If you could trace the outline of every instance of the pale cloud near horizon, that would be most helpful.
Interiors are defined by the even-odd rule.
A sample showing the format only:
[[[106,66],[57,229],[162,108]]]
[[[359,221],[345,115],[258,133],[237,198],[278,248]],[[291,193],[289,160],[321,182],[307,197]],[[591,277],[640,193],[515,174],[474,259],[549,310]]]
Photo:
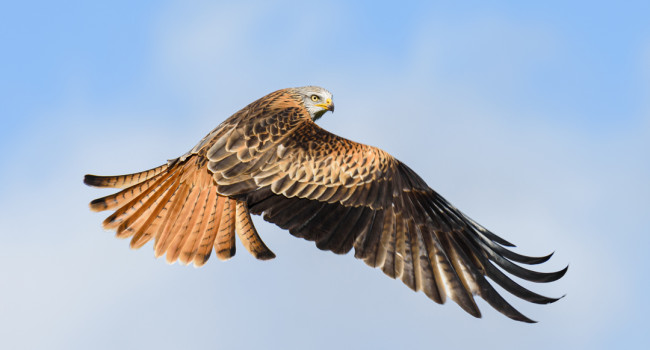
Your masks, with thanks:
[[[648,242],[643,222],[649,203],[650,113],[646,112],[635,124],[614,133],[596,133],[545,115],[564,111],[556,106],[532,110],[522,103],[507,104],[507,95],[531,74],[529,63],[552,58],[567,43],[542,24],[488,16],[472,25],[447,23],[417,26],[408,55],[398,64],[389,64],[380,56],[371,64],[330,65],[315,52],[290,51],[312,37],[303,34],[285,38],[276,46],[259,42],[269,6],[246,4],[185,9],[173,4],[154,22],[150,72],[144,75],[192,107],[192,115],[165,116],[133,110],[131,99],[106,109],[111,101],[92,104],[79,97],[48,112],[46,125],[31,135],[50,145],[46,150],[26,139],[9,159],[35,159],[15,176],[0,202],[4,231],[17,233],[5,241],[7,253],[0,257],[5,286],[0,292],[0,309],[6,317],[0,319],[0,336],[16,348],[182,348],[199,346],[292,348],[375,347],[423,347],[466,348],[478,345],[489,348],[607,347],[615,342],[607,333],[630,320],[642,320],[637,305],[648,282],[637,280],[641,255]],[[320,84],[333,91],[338,110],[320,123],[325,129],[358,141],[382,147],[416,170],[429,184],[467,214],[519,246],[519,252],[535,256],[558,250],[544,272],[571,264],[567,277],[550,285],[523,284],[543,294],[568,297],[552,305],[532,305],[506,298],[540,324],[532,326],[515,323],[479,301],[484,318],[476,321],[451,302],[441,307],[349,256],[335,256],[256,218],[259,232],[279,258],[269,263],[258,263],[241,248],[234,259],[224,264],[213,258],[203,269],[192,269],[153,259],[150,244],[136,252],[99,227],[104,215],[89,213],[86,202],[105,193],[81,186],[83,173],[123,173],[151,167],[183,153],[228,115],[273,89],[304,84]],[[282,33],[301,32],[307,21],[285,21]],[[465,64],[469,73],[491,66],[495,71],[453,76],[455,64]],[[486,61],[454,62],[455,56],[484,53]],[[467,48],[464,42],[478,36],[485,38],[485,47]],[[291,67],[280,66],[273,57],[289,59],[298,73],[290,77]],[[344,25],[345,19],[333,22],[334,39],[344,34],[335,25]],[[521,48],[506,62],[498,60],[513,47]],[[53,120],[63,130],[61,135],[48,132]],[[45,167],[53,170],[43,180],[37,173]],[[57,163],[42,153],[62,156]],[[25,222],[30,222],[29,232],[21,232]],[[29,335],[37,328],[39,337]]]

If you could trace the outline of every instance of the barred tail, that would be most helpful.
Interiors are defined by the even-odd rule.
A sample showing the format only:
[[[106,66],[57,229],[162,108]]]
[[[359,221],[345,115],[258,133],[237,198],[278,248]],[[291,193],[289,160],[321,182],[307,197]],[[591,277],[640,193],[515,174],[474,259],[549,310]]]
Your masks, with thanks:
[[[193,263],[197,266],[204,265],[214,250],[220,260],[230,259],[235,253],[235,237],[238,233],[247,250],[258,259],[268,259],[274,257],[258,236],[250,220],[250,215],[242,202],[218,194],[212,182],[212,176],[201,164],[198,158],[191,158],[186,161],[161,166],[144,172],[119,176],[103,176],[85,175],[84,182],[89,185],[100,187],[126,187],[120,192],[94,200],[89,204],[92,211],[115,210],[102,224],[105,229],[116,230],[118,238],[131,238],[131,247],[136,250],[154,238],[154,256],[159,257],[166,254],[166,259],[170,264],[178,260],[185,264]]]
[[[158,175],[168,169],[168,163],[155,168],[141,172],[131,174],[114,176],[107,176],[85,175],[84,182],[87,185],[95,187],[122,188],[126,188],[141,183]]]

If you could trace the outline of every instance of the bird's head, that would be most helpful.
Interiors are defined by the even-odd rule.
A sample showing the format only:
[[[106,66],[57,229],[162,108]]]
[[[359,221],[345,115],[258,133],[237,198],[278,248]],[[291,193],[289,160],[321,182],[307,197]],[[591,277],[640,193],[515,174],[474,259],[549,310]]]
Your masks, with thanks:
[[[328,111],[334,111],[334,106],[331,93],[325,89],[317,86],[308,86],[304,87],[299,87],[293,89],[300,98],[301,98],[313,121],[315,121],[321,117]]]

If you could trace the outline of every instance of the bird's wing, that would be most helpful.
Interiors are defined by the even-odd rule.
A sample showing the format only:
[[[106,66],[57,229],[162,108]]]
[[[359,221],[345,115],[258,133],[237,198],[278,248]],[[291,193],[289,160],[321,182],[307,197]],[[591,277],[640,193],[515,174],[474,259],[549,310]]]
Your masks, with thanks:
[[[253,214],[263,214],[265,219],[289,231],[295,236],[316,242],[318,248],[343,254],[355,247],[355,256],[393,278],[399,278],[414,291],[422,290],[430,298],[439,303],[449,297],[474,316],[481,317],[472,295],[479,295],[500,312],[516,320],[532,322],[506,302],[487,281],[488,277],[516,296],[535,303],[548,303],[558,300],[533,293],[510,279],[499,267],[511,274],[530,281],[551,282],[563,276],[567,269],[552,273],[542,273],[528,270],[514,263],[536,264],[548,260],[551,255],[537,258],[520,255],[505,248],[512,245],[470,219],[428,187],[424,181],[408,167],[380,149],[349,141],[324,130],[311,121],[299,107],[273,108],[272,103],[264,112],[230,127],[212,140],[206,154],[218,193],[245,201]]]

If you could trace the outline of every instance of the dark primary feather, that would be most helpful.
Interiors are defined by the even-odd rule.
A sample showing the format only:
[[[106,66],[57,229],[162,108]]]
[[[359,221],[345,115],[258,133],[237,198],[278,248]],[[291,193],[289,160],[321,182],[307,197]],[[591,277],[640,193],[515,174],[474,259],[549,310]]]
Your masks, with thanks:
[[[514,245],[486,229],[461,212],[433,190],[411,169],[380,149],[350,141],[330,133],[314,124],[296,90],[285,88],[252,103],[223,122],[186,155],[167,164],[141,173],[109,177],[87,175],[83,182],[93,186],[124,188],[121,192],[91,202],[92,210],[117,210],[104,222],[107,228],[117,229],[119,238],[132,236],[132,246],[138,248],[153,238],[156,257],[166,253],[168,262],[204,264],[213,249],[220,259],[227,259],[235,255],[235,234],[239,236],[246,249],[258,259],[268,259],[275,256],[261,240],[250,219],[250,214],[263,215],[264,219],[288,230],[292,235],[313,241],[319,249],[345,254],[354,248],[355,256],[370,266],[379,268],[391,278],[399,278],[411,289],[422,292],[437,303],[444,303],[448,297],[476,318],[481,315],[473,297],[477,294],[498,311],[515,320],[533,322],[515,309],[493,289],[488,278],[515,296],[534,303],[545,304],[559,299],[538,295],[513,281],[507,274],[538,283],[555,281],[563,276],[567,269],[549,273],[532,271],[517,264],[541,264],[552,256],[530,257],[506,249]]]

